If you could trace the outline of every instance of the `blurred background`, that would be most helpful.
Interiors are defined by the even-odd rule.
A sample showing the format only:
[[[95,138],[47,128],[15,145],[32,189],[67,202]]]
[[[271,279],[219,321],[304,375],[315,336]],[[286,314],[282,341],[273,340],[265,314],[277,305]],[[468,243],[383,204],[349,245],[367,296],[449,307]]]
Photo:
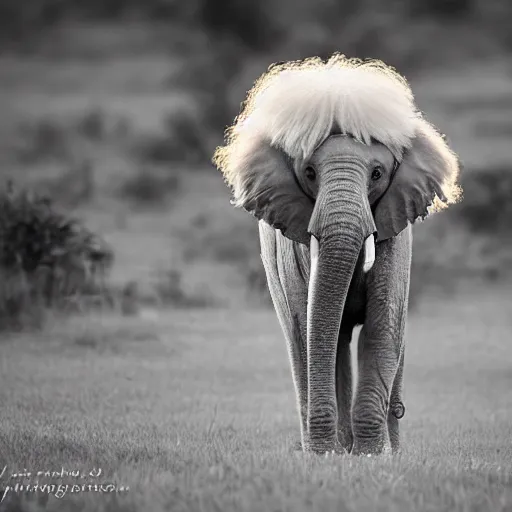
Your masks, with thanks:
[[[260,0],[143,0],[22,0],[0,0],[0,167],[2,175],[0,268],[6,281],[0,306],[3,325],[41,319],[41,307],[28,311],[26,303],[84,308],[102,303],[120,308],[125,315],[142,314],[145,307],[268,307],[270,302],[260,258],[257,223],[249,214],[231,208],[229,191],[209,161],[216,146],[222,143],[224,128],[231,123],[254,80],[274,62],[342,52],[350,57],[379,58],[396,67],[410,81],[420,109],[445,135],[462,160],[465,201],[415,227],[411,308],[425,295],[469,293],[483,286],[507,285],[512,261],[512,175],[510,143],[512,128],[512,3],[507,0]]]

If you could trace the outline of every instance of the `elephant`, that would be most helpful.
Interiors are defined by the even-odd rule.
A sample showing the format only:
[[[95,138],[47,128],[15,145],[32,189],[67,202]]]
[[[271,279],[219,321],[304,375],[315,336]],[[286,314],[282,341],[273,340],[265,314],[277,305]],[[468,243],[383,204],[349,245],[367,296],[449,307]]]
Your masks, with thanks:
[[[226,130],[224,146],[217,147],[213,160],[233,194],[232,204],[249,212],[258,220],[261,256],[272,301],[287,344],[300,421],[301,449],[316,453],[347,453],[357,455],[396,453],[400,448],[399,419],[404,415],[403,392],[404,350],[412,249],[412,224],[461,200],[462,190],[459,184],[460,161],[443,136],[418,110],[408,81],[393,68],[378,60],[359,60],[336,53],[325,61],[317,57],[273,65],[255,82],[232,126]],[[360,326],[357,360],[359,377],[354,395],[350,344],[355,326]]]

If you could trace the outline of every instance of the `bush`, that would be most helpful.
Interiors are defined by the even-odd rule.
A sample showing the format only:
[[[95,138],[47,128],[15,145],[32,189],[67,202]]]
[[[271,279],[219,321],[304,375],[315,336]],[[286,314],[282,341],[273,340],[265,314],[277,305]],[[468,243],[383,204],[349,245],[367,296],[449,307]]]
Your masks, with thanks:
[[[104,278],[113,263],[113,253],[102,240],[89,231],[76,220],[54,211],[49,199],[23,190],[17,192],[11,185],[0,191],[0,273],[2,280],[0,291],[0,329],[20,328],[31,324],[40,325],[44,318],[44,310],[49,307],[65,307],[71,297],[101,293]]]

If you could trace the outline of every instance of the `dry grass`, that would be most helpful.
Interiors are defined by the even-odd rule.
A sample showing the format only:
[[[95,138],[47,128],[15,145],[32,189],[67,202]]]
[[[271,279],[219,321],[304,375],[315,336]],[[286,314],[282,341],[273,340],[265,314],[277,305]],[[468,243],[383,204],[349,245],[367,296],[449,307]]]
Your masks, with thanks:
[[[509,337],[511,300],[506,290],[464,291],[450,303],[434,300],[422,304],[417,315],[409,319],[406,382],[406,415],[402,423],[404,447],[399,456],[370,458],[338,457],[328,459],[292,452],[291,447],[298,433],[293,393],[284,343],[274,313],[237,310],[191,311],[124,319],[104,315],[58,322],[38,338],[16,336],[2,342],[0,352],[2,417],[0,421],[0,459],[8,470],[0,480],[3,486],[14,484],[9,472],[19,471],[102,470],[101,478],[85,478],[79,483],[110,483],[129,487],[129,491],[110,494],[68,492],[62,500],[41,493],[10,493],[11,505],[22,511],[47,510],[119,511],[202,510],[404,510],[509,510],[512,505],[511,454],[509,413],[512,402]],[[76,483],[74,478],[38,478],[49,483]]]

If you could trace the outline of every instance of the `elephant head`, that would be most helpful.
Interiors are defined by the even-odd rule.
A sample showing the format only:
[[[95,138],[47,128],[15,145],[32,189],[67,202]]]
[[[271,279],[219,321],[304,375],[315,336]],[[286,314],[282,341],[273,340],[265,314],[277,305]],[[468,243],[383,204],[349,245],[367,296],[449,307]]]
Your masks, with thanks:
[[[250,91],[244,109],[227,135],[227,145],[218,149],[213,160],[223,173],[234,194],[234,203],[282,232],[284,236],[296,242],[310,246],[311,268],[308,296],[308,426],[311,448],[316,451],[331,447],[335,434],[336,405],[333,400],[336,342],[348,289],[360,252],[365,246],[366,258],[365,270],[370,270],[374,257],[374,238],[378,243],[395,236],[416,220],[457,200],[460,190],[456,182],[459,168],[457,159],[440,134],[417,112],[408,83],[397,72],[378,61],[358,61],[336,55],[326,62],[316,59],[271,67]]]

